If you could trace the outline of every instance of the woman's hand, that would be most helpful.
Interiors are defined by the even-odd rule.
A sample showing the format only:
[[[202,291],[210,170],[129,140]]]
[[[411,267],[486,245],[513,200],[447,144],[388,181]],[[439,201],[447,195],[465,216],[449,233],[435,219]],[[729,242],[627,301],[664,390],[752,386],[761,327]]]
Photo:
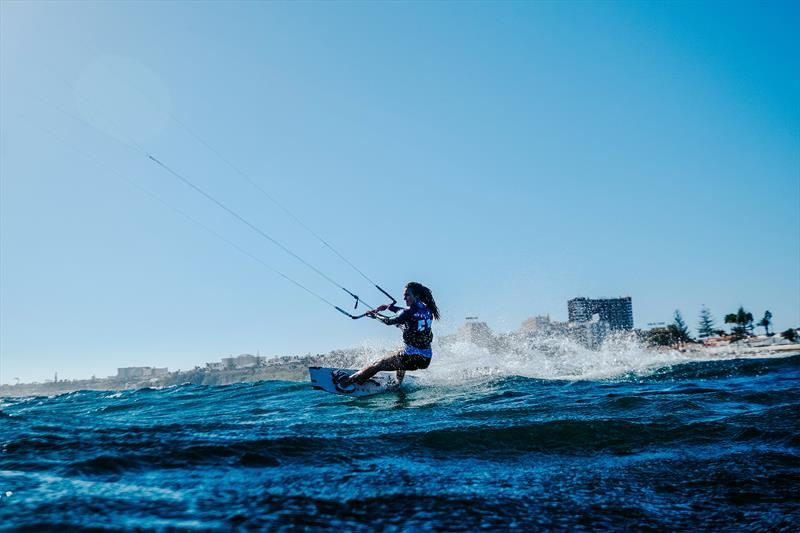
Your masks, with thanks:
[[[378,312],[387,310],[390,306],[389,304],[382,304],[374,309],[374,312]]]

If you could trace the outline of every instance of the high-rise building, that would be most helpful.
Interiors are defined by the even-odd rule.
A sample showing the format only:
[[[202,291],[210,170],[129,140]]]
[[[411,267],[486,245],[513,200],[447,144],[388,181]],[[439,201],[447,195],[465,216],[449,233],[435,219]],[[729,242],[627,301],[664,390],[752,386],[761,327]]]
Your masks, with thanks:
[[[591,299],[578,297],[568,301],[568,311],[569,321],[579,323],[591,321],[594,314],[599,315],[599,320],[606,322],[611,331],[629,331],[633,329],[632,299],[628,297],[605,299]]]

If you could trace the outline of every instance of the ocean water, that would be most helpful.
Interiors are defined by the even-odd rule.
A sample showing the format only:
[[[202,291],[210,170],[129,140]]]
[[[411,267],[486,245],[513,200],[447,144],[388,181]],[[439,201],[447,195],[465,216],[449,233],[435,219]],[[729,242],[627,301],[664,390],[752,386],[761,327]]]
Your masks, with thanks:
[[[397,392],[361,399],[329,395],[300,382],[263,382],[221,386],[190,385],[119,392],[82,391],[51,397],[7,398],[0,400],[0,530],[172,530],[329,529],[352,531],[395,530],[587,530],[612,529],[798,531],[800,522],[800,354],[771,358],[739,358],[734,354],[693,357],[675,352],[653,354],[634,347],[616,347],[597,354],[575,350],[494,354],[457,346],[435,358],[430,370]]]

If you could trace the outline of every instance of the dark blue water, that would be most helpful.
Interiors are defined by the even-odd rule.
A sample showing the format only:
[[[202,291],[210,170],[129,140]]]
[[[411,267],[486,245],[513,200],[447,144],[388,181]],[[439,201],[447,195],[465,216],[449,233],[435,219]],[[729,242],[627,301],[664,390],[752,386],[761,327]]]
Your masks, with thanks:
[[[547,381],[516,377],[475,380],[455,385],[419,385],[405,391],[359,400],[314,391],[305,383],[269,382],[213,387],[188,385],[159,390],[146,389],[119,393],[85,391],[47,398],[2,399],[0,415],[0,527],[7,530],[102,529],[266,529],[327,528],[341,530],[408,529],[496,530],[519,529],[649,529],[798,530],[800,519],[800,357],[689,363],[660,369],[650,376],[600,381]]]

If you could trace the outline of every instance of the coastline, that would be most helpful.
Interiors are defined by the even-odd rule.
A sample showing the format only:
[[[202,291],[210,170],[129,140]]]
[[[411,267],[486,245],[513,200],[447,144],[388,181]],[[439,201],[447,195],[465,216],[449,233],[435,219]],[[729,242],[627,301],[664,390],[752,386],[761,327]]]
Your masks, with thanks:
[[[114,377],[39,383],[21,383],[13,385],[0,385],[0,398],[9,397],[54,396],[83,390],[100,391],[116,391],[149,388],[157,389],[184,384],[207,385],[227,385],[241,383],[264,381],[293,381],[300,382],[308,380],[307,372],[308,366],[353,366],[358,350],[338,350],[325,355],[298,357],[288,361],[272,362],[266,365],[243,368],[216,370],[198,367],[187,371],[177,370],[162,377],[127,381]],[[691,345],[678,349],[656,349],[652,351],[676,351],[709,360],[768,357],[782,357],[796,353],[800,354],[800,343],[764,346],[732,345],[709,347],[698,345]]]
[[[238,383],[270,380],[299,381],[305,379],[307,368],[319,362],[318,357],[304,357],[290,362],[258,367],[218,370],[211,370],[200,368],[185,371],[177,370],[162,377],[136,380],[124,380],[114,377],[79,380],[64,380],[56,382],[36,383],[21,383],[13,385],[0,385],[0,397],[52,396],[84,390],[101,391],[109,391],[132,390],[146,388],[161,388],[188,383],[200,385],[226,385]]]

